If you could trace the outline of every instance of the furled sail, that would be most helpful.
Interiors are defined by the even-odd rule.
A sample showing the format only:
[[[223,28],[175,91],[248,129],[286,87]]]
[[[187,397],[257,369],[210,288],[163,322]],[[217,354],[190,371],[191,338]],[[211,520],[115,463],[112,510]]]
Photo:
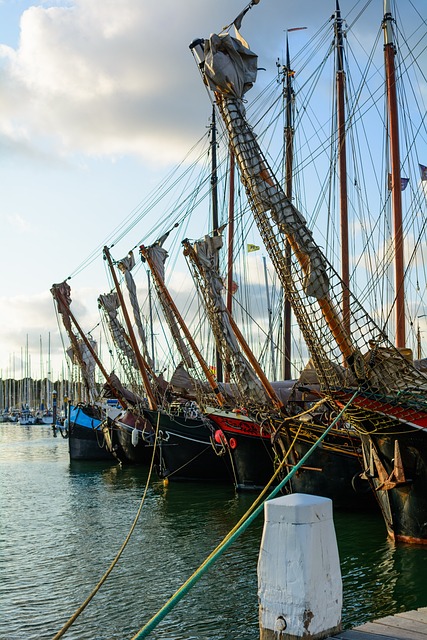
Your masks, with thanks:
[[[65,281],[58,284],[54,284],[50,290],[52,295],[56,302],[58,311],[62,318],[64,326],[70,340],[71,346],[67,353],[74,364],[79,366],[88,397],[89,402],[93,403],[97,395],[95,380],[95,371],[96,367],[94,359],[88,348],[81,339],[77,337],[72,328],[70,309],[71,301],[71,289],[67,282]],[[90,340],[91,347],[96,351],[96,343],[92,340]]]
[[[324,256],[315,243],[302,215],[289,200],[268,166],[251,128],[247,126],[242,99],[247,90],[251,87],[256,78],[257,57],[238,40],[227,34],[213,35],[205,43],[205,60],[204,71],[207,82],[213,91],[221,96],[220,105],[224,120],[230,135],[230,139],[246,190],[256,209],[261,213],[269,212],[276,223],[301,255],[302,266],[305,272],[304,287],[306,295],[324,299],[328,292],[328,280]]]
[[[142,352],[145,359],[151,368],[153,368],[153,364],[150,356],[148,350],[146,337],[142,322],[140,310],[137,295],[135,282],[133,277],[131,271],[135,265],[135,260],[132,250],[127,256],[118,262],[117,266],[124,275],[135,320],[142,347]]]
[[[231,375],[235,380],[242,397],[257,403],[266,403],[267,397],[261,384],[251,366],[242,353],[232,328],[227,310],[222,295],[223,283],[218,270],[218,253],[223,244],[222,236],[206,236],[203,240],[196,241],[191,245],[188,241],[184,241],[184,252],[190,262],[194,279],[202,296],[203,303],[215,338],[216,344],[224,366],[231,370]]]
[[[165,263],[169,253],[165,250],[158,242],[150,247],[145,248],[155,268],[157,276],[154,280],[158,297],[162,307],[164,315],[170,329],[173,338],[185,365],[190,368],[194,368],[194,363],[189,350],[182,337],[176,320],[169,306],[161,287],[158,286],[157,277],[162,284],[165,280]]]
[[[135,355],[126,336],[126,332],[120,322],[118,315],[118,310],[120,303],[117,293],[113,292],[108,294],[101,294],[98,298],[98,302],[100,306],[105,312],[109,329],[115,345],[119,353],[123,354],[135,370],[139,371]]]

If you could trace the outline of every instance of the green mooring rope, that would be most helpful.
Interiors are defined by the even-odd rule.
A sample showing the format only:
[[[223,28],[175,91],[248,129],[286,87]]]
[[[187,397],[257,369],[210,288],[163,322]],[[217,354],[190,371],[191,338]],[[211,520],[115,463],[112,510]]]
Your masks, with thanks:
[[[175,593],[165,604],[131,640],[141,640],[147,637],[151,632],[185,595],[220,556],[248,527],[262,511],[265,502],[275,497],[306,461],[312,453],[325,438],[329,432],[342,416],[348,407],[351,405],[358,393],[358,389],[350,399],[346,405],[304,456],[300,460],[286,476],[272,491],[268,496],[242,524],[234,533],[226,537],[206,559],[192,575]]]

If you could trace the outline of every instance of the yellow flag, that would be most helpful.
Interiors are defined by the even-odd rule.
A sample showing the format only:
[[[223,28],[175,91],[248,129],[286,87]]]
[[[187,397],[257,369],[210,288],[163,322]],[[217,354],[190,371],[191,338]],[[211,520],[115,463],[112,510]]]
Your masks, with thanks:
[[[247,251],[250,252],[258,251],[260,248],[259,246],[252,244],[247,244]]]

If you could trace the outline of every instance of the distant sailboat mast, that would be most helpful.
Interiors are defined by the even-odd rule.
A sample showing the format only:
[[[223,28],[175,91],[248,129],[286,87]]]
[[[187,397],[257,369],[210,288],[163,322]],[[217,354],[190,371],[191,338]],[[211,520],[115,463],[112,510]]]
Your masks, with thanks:
[[[401,181],[398,112],[396,83],[395,60],[396,50],[392,27],[393,19],[390,8],[390,0],[384,0],[384,17],[383,21],[384,39],[384,47],[388,116],[391,171],[391,195],[393,216],[394,236],[395,271],[395,308],[396,330],[395,344],[397,348],[404,348],[406,340],[405,329],[405,299],[402,212]]]
[[[52,372],[51,371],[51,336],[49,331],[48,336],[48,365],[46,385],[46,400],[47,408],[50,409],[51,407],[51,386],[50,384]]]

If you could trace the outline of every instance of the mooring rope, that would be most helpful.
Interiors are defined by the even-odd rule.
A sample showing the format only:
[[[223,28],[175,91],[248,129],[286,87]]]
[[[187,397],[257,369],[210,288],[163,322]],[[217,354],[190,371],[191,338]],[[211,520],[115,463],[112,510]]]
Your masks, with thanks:
[[[273,498],[280,492],[283,487],[303,465],[312,453],[319,445],[353,402],[360,390],[356,390],[351,398],[332,422],[304,456],[299,461],[280,483],[275,487],[265,500],[253,510],[253,504],[244,515],[219,544],[209,555],[199,567],[152,618],[148,622],[144,627],[133,636],[131,640],[141,640],[147,637],[151,632],[161,621],[188,592],[210,567],[220,556],[248,527],[260,513],[264,505],[265,501]],[[267,486],[268,487],[279,472],[286,459],[284,459]],[[254,504],[261,500],[259,495]],[[265,487],[262,493],[267,492]]]
[[[152,472],[153,470],[157,444],[158,431],[159,431],[160,414],[158,412],[156,430],[156,434],[151,462],[144,492],[136,515],[129,531],[122,545],[111,564],[91,593],[64,625],[58,633],[54,636],[52,640],[57,640],[62,637],[69,628],[84,610],[102,586],[114,568],[128,543],[138,521],[146,496],[151,479]]]

